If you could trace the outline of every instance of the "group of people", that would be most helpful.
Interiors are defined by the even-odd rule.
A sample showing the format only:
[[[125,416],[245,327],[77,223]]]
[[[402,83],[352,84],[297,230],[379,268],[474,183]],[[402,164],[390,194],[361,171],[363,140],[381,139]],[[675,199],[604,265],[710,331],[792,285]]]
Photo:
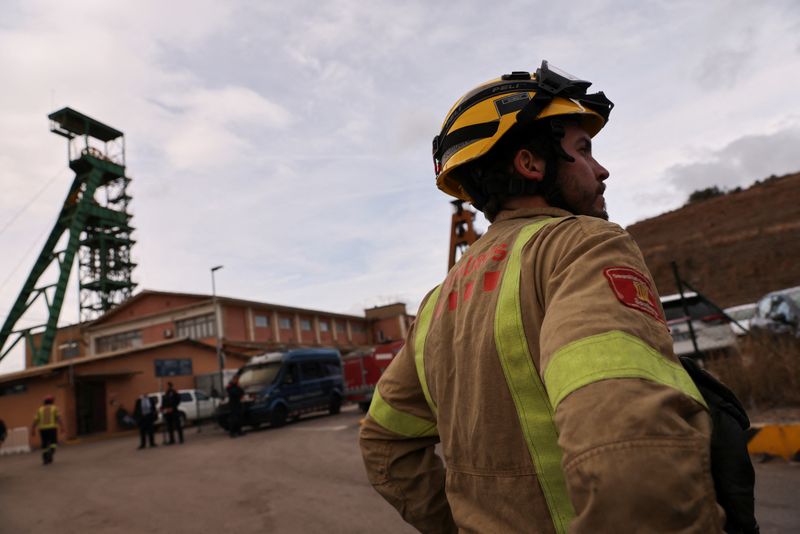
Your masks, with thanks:
[[[38,430],[41,444],[43,465],[50,465],[53,461],[58,442],[58,431],[65,432],[64,425],[52,395],[48,395],[36,412],[31,429],[31,435],[35,436]],[[133,417],[139,429],[140,439],[139,449],[144,449],[149,442],[149,447],[156,447],[155,438],[155,425],[158,418],[158,404],[156,398],[143,394],[136,401]],[[168,382],[167,387],[160,410],[167,425],[168,438],[167,445],[175,444],[175,433],[178,437],[178,443],[183,444],[184,440],[181,417],[178,408],[181,402],[180,395],[174,388],[172,383]]]
[[[139,429],[140,439],[139,450],[144,449],[148,443],[151,448],[157,446],[155,442],[155,425],[158,418],[158,412],[157,399],[146,394],[142,394],[136,402],[133,416]],[[181,401],[179,393],[175,390],[172,382],[168,382],[160,410],[163,416],[167,427],[168,437],[167,445],[175,444],[175,432],[178,436],[178,443],[183,444],[184,440],[182,424],[179,407]]]
[[[167,389],[164,394],[162,404],[159,409],[157,398],[144,394],[137,398],[134,409],[133,418],[139,430],[140,442],[138,449],[145,449],[148,444],[151,448],[157,446],[155,439],[155,429],[159,411],[162,413],[166,426],[168,437],[166,445],[176,444],[175,436],[177,433],[177,443],[184,444],[183,424],[179,408],[181,402],[180,393],[176,391],[172,382],[167,382]],[[58,442],[58,430],[64,431],[64,426],[52,395],[48,395],[36,412],[31,429],[31,435],[35,436],[38,430],[41,444],[43,465],[52,464]],[[231,437],[243,435],[241,401],[245,391],[238,385],[238,377],[234,377],[226,388],[231,406],[229,432]],[[5,438],[6,429],[4,422],[0,428],[0,445]]]

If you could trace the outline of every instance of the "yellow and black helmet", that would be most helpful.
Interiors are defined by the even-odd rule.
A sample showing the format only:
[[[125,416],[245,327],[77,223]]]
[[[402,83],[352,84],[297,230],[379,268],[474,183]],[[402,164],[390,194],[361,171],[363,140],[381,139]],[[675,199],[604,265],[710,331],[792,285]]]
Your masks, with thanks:
[[[602,92],[591,94],[585,93],[592,82],[580,80],[549,65],[544,61],[534,74],[516,71],[481,85],[460,98],[448,113],[440,133],[433,139],[433,155],[437,187],[447,194],[466,201],[473,200],[453,175],[455,169],[486,154],[516,124],[524,125],[534,121],[562,115],[578,116],[589,134],[593,136],[599,132],[608,120],[613,104]]]

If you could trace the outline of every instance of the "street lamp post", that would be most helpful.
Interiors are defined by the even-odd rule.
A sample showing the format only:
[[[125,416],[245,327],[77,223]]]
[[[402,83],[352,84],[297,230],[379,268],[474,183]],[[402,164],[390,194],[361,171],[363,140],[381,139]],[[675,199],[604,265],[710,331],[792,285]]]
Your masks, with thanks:
[[[220,386],[219,393],[221,397],[224,397],[224,357],[222,351],[222,330],[221,319],[219,311],[219,307],[217,302],[215,282],[215,272],[223,268],[223,265],[219,265],[211,268],[212,290],[212,299],[214,310],[216,326],[216,354],[218,358]]]

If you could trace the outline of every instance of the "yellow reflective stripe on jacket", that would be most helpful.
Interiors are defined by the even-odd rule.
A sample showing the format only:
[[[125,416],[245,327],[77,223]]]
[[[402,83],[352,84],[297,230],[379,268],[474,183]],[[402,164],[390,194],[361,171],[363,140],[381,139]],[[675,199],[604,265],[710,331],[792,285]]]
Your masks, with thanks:
[[[611,331],[578,340],[563,347],[554,353],[544,373],[544,378],[551,403],[554,408],[567,396],[574,391],[591,383],[608,379],[631,378],[641,378],[662,384],[680,391],[707,407],[706,403],[695,384],[681,365],[666,358],[653,348],[637,337],[621,331]]]
[[[40,406],[38,409],[36,419],[38,429],[42,429],[57,428],[57,423],[56,419],[57,415],[57,408],[51,404],[47,406]],[[47,421],[45,420],[45,416],[49,416]]]
[[[434,422],[400,411],[394,408],[382,398],[377,388],[374,392],[369,410],[369,414],[371,418],[384,428],[396,434],[408,437],[412,437],[433,436],[438,435],[438,430]]]
[[[426,339],[439,295],[442,287],[440,285],[433,290],[421,311],[417,319],[416,330],[414,342],[415,356],[415,365],[419,381],[424,395],[428,405],[435,418],[437,415],[437,408],[430,394],[425,373],[424,358],[424,348]]]
[[[525,244],[544,226],[559,220],[551,218],[534,223],[523,228],[514,242],[501,283],[494,325],[495,342],[508,386],[513,398],[523,433],[556,531],[560,533],[566,532],[570,521],[575,515],[567,490],[564,474],[561,466],[562,452],[557,442],[558,436],[548,395],[533,364],[522,322],[520,296],[521,252]]]

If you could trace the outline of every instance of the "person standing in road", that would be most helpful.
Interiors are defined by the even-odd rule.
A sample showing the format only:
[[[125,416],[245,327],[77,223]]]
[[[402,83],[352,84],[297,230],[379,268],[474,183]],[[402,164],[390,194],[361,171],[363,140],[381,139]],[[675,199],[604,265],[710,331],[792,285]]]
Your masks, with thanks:
[[[172,382],[167,382],[168,388],[163,397],[162,406],[162,411],[167,426],[169,437],[167,444],[171,445],[175,443],[175,432],[177,431],[180,445],[184,443],[182,424],[180,413],[178,408],[181,402],[180,395],[174,388]]]
[[[230,437],[234,437],[243,435],[242,426],[242,419],[243,415],[242,410],[242,398],[244,395],[244,391],[239,384],[239,379],[238,375],[232,378],[226,388],[228,399],[229,410],[228,423]]]
[[[138,449],[144,449],[146,445],[146,439],[151,448],[157,446],[155,442],[155,423],[157,418],[156,411],[156,402],[146,394],[143,394],[137,399],[134,410],[134,418],[139,428],[140,438],[140,444]]]
[[[54,403],[54,397],[50,394],[43,400],[43,405],[38,408],[34,418],[30,433],[34,437],[38,428],[41,444],[43,465],[47,465],[53,462],[58,440],[58,430],[65,431],[63,423],[57,408]]]
[[[425,297],[403,349],[381,377],[359,435],[362,454],[371,485],[412,525],[423,532],[721,532],[724,514],[716,500],[709,458],[711,422],[706,401],[675,356],[655,286],[638,247],[628,233],[608,220],[604,192],[609,174],[592,153],[592,139],[606,123],[613,105],[602,93],[586,94],[591,84],[550,67],[545,60],[535,74],[517,71],[475,88],[453,105],[433,146],[437,186],[447,194],[471,203],[492,222],[487,232],[464,253],[442,283]],[[434,450],[440,442],[444,464]]]

